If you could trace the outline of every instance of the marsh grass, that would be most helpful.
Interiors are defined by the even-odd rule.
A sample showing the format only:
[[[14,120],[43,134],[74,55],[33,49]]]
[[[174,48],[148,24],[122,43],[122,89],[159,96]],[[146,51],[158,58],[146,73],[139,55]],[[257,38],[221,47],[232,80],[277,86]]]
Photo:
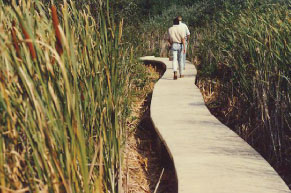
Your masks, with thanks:
[[[38,1],[31,1],[27,0],[18,5],[0,5],[0,117],[0,188],[2,192],[6,192],[20,190],[34,192],[117,192],[121,190],[121,174],[122,157],[121,152],[125,139],[125,129],[126,121],[130,112],[130,107],[132,91],[130,86],[134,80],[142,82],[145,78],[143,67],[134,60],[134,49],[122,45],[122,22],[117,25],[108,10],[108,1],[102,4],[98,13],[98,17],[93,18],[88,7],[84,10],[78,10],[73,2],[63,4],[57,7],[52,5],[49,9]]]

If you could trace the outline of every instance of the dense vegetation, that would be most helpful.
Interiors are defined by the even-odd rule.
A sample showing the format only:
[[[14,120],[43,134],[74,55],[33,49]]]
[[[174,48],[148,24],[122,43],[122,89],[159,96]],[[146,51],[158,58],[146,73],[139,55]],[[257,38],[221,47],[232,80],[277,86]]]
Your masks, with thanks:
[[[245,139],[254,146],[277,168],[291,168],[291,85],[290,78],[291,48],[290,37],[291,23],[290,0],[241,0],[237,1],[225,0],[160,0],[116,0],[110,1],[88,0],[73,1],[68,3],[58,0],[42,3],[38,1],[22,0],[20,6],[8,1],[0,0],[0,147],[0,185],[2,190],[13,190],[53,192],[118,192],[122,185],[121,178],[122,150],[126,134],[125,124],[130,114],[131,98],[135,91],[131,85],[142,86],[147,82],[145,68],[134,59],[141,55],[150,54],[160,55],[166,52],[165,45],[167,30],[171,25],[174,17],[181,15],[190,28],[191,36],[187,59],[198,60],[199,80],[211,80],[211,84],[218,88],[222,99],[214,104],[220,106],[227,104],[233,108],[224,113],[230,117],[228,123]]]
[[[131,97],[135,91],[131,85],[142,86],[146,83],[146,75],[145,68],[134,60],[134,54],[130,47],[122,46],[122,22],[115,24],[106,3],[96,5],[99,15],[92,17],[89,6],[80,11],[73,2],[57,5],[44,5],[37,1],[24,1],[19,5],[12,3],[4,4],[1,0],[0,7],[0,144],[0,182],[1,192],[19,190],[33,192],[118,192],[121,187],[121,174],[122,156],[121,152],[125,139],[126,133],[125,126],[130,113]]]

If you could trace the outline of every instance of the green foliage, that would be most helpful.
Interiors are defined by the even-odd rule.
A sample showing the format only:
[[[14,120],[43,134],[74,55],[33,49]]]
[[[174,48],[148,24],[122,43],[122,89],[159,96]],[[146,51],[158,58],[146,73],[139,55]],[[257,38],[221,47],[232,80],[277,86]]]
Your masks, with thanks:
[[[133,26],[131,25],[125,27],[125,39],[130,42],[134,44],[135,46],[139,46],[141,50],[146,51],[142,54],[159,54],[161,50],[161,44],[167,37],[167,32],[168,28],[172,26],[173,19],[179,15],[183,17],[183,22],[187,24],[190,27],[195,29],[203,27],[208,25],[212,21],[216,20],[220,12],[230,6],[239,9],[244,6],[243,1],[237,1],[228,6],[227,1],[219,1],[215,0],[203,1],[196,0],[198,1],[179,1],[179,4],[175,1],[158,1],[150,5],[155,9],[160,10],[152,13],[149,18],[145,18],[143,22]]]
[[[122,149],[126,134],[125,126],[130,110],[132,90],[130,86],[134,82],[142,82],[146,81],[142,65],[134,60],[134,50],[122,45],[122,23],[116,25],[108,11],[107,4],[101,5],[95,20],[88,7],[84,10],[77,9],[74,3],[66,3],[58,8],[58,16],[40,3],[27,0],[20,5],[0,5],[0,14],[0,129],[0,187],[5,189],[38,192],[120,192],[121,182],[120,170],[122,163]],[[60,25],[55,21],[60,18]]]
[[[53,25],[51,13],[47,7],[52,4],[44,0],[45,6],[38,1],[23,0],[21,5],[16,6],[10,1],[0,1],[0,151],[0,186],[13,190],[60,192],[118,192],[121,186],[120,167],[122,163],[122,146],[124,142],[126,120],[130,112],[131,96],[134,92],[129,85],[144,86],[147,78],[143,66],[134,60],[137,56],[148,54],[159,54],[167,36],[167,30],[172,24],[172,19],[180,14],[184,21],[190,28],[191,36],[188,54],[190,58],[199,57],[201,64],[199,70],[200,76],[215,78],[227,75],[230,97],[239,97],[248,108],[245,112],[254,115],[252,120],[260,124],[255,130],[237,131],[253,138],[253,143],[264,140],[263,148],[267,156],[283,164],[290,163],[290,126],[291,98],[290,63],[291,59],[290,36],[290,1],[282,0],[241,0],[237,1],[209,0],[167,0],[156,1],[150,0],[118,0],[108,1],[86,0],[70,2],[59,0],[54,1],[58,8],[60,29]],[[124,18],[124,36],[122,24],[115,24]],[[230,72],[221,75],[222,68]],[[56,34],[57,28],[61,32],[58,38]]]

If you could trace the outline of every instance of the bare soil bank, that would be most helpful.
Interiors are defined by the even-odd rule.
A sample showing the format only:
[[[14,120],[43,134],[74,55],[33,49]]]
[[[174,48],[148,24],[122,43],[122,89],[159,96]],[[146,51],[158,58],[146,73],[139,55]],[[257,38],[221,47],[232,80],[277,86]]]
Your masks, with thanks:
[[[145,64],[147,65],[152,74],[156,73],[157,77],[153,78],[151,84],[149,85],[151,92],[146,96],[139,97],[138,101],[136,102],[135,113],[139,120],[134,123],[131,123],[130,127],[133,132],[129,133],[125,151],[125,162],[123,170],[124,178],[123,177],[124,191],[126,193],[177,193],[177,183],[175,171],[172,160],[170,158],[164,146],[161,142],[156,132],[150,116],[150,107],[153,89],[155,81],[160,77],[161,77],[165,70],[158,64],[150,62]]]

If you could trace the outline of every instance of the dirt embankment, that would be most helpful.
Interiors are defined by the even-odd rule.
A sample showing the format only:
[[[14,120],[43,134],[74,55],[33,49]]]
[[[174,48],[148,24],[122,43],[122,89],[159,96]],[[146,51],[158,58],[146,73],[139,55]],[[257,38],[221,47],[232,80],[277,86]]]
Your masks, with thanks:
[[[123,183],[125,193],[177,193],[177,184],[174,166],[169,156],[155,131],[154,126],[150,117],[150,107],[153,89],[155,83],[164,72],[163,68],[156,64],[146,63],[150,74],[151,83],[143,89],[147,90],[146,94],[142,91],[140,96],[137,96],[137,100],[133,108],[133,115],[136,119],[128,124],[129,133],[125,150],[125,155],[123,173],[124,174]]]

